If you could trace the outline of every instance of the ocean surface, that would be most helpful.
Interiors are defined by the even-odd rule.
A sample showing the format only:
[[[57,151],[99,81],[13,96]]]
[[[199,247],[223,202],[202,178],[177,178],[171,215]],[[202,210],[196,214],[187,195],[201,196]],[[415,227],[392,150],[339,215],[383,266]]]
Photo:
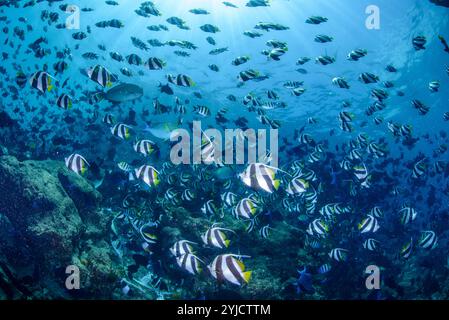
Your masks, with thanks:
[[[0,1],[0,93],[0,299],[291,299],[449,299],[449,136],[449,26],[448,3],[412,0],[395,1],[335,0],[222,0]],[[234,139],[225,143],[226,131],[234,133]],[[250,130],[267,135],[257,140]],[[249,155],[257,149],[257,160]]]

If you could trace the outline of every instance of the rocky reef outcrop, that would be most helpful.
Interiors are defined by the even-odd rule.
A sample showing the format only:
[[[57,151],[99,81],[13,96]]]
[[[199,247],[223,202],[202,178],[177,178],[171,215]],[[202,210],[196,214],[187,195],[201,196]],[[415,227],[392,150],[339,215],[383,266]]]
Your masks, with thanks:
[[[114,255],[108,243],[109,236],[108,232],[111,215],[100,208],[101,196],[85,179],[68,170],[61,161],[19,161],[13,156],[0,156],[0,242],[0,294],[8,298],[38,298],[43,299],[66,298],[110,298],[117,283],[119,269],[113,259]],[[80,290],[68,290],[65,285],[67,276],[66,269],[70,265],[76,265],[80,271]]]

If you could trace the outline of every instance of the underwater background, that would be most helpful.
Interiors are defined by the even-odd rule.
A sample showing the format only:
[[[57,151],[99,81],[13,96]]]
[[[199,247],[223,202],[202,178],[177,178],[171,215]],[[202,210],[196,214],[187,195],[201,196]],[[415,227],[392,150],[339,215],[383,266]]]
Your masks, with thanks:
[[[444,299],[449,299],[449,156],[448,150],[449,94],[448,1],[326,0],[216,0],[16,1],[0,0],[0,36],[2,59],[0,71],[0,299]],[[278,146],[253,163],[231,164],[218,161],[213,138],[204,134],[197,152],[212,162],[200,164],[174,164],[169,154],[176,141],[170,141],[170,133],[178,127],[191,132],[193,121],[201,121],[202,129],[269,129],[278,129]],[[269,165],[275,155],[279,166]]]

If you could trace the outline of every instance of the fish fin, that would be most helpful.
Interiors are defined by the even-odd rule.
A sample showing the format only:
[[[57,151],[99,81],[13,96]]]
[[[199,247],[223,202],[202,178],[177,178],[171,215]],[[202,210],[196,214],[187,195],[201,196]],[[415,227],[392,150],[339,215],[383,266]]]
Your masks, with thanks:
[[[237,263],[243,272],[245,270],[245,266],[242,261],[238,260],[237,261],[236,259]]]
[[[230,244],[230,240],[229,239],[224,241],[226,248],[228,248]]]
[[[243,277],[246,283],[248,283],[251,277],[252,273],[252,271],[248,271],[243,273]]]
[[[273,183],[275,190],[278,190],[280,185],[280,180],[274,180],[274,185]]]

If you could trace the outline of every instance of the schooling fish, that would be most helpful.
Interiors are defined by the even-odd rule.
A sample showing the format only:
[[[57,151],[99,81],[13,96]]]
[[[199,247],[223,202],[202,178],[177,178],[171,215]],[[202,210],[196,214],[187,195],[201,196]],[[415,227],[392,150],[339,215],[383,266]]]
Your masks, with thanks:
[[[80,175],[84,175],[87,170],[89,166],[89,164],[86,159],[82,156],[78,154],[71,154],[69,157],[65,158],[65,163],[67,168],[73,171],[77,174]]]
[[[244,258],[248,258],[248,256],[245,256],[233,254],[224,254],[216,257],[208,267],[211,274],[218,282],[226,281],[236,285],[241,286],[249,282],[251,277],[252,271],[245,271],[245,266],[241,260],[238,259]]]

